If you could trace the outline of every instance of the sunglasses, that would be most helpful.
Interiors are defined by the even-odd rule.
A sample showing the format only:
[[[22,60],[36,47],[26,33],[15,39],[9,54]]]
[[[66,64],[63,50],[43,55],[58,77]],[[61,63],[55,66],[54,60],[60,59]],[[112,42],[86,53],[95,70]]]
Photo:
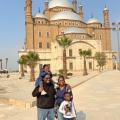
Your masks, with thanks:
[[[47,77],[45,79],[47,80],[51,78]]]

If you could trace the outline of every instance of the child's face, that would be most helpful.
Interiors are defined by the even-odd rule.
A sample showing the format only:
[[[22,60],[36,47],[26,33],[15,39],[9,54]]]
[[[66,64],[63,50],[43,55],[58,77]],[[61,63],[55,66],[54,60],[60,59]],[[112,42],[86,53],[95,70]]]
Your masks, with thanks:
[[[70,94],[65,94],[64,98],[66,101],[70,101],[71,97],[70,98]]]
[[[49,67],[47,65],[44,69],[47,74],[49,71]]]

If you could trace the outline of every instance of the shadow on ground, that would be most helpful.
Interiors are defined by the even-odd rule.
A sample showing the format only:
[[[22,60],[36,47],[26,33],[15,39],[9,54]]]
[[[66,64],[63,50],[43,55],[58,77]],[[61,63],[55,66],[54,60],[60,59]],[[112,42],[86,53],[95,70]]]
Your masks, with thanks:
[[[77,119],[75,120],[86,120],[86,114],[82,111],[78,112],[77,113]]]
[[[0,86],[0,93],[2,94],[7,92],[5,87]]]

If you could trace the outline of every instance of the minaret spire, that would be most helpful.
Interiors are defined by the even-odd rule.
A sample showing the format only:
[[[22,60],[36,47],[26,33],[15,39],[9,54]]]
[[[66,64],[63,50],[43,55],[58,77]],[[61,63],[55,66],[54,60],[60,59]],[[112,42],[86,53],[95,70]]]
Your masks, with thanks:
[[[104,28],[105,27],[109,28],[110,27],[109,14],[109,10],[106,6],[105,4],[105,7],[103,11],[104,24]]]
[[[78,12],[80,16],[81,20],[83,20],[83,13],[84,15],[83,11],[83,7],[81,3],[79,6],[79,12]]]
[[[77,11],[77,0],[73,0],[72,4],[73,2],[73,8],[76,13]]]

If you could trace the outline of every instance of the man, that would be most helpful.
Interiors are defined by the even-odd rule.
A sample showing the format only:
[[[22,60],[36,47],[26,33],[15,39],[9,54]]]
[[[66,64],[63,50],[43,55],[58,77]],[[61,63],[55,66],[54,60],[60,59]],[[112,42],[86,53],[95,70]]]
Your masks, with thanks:
[[[51,81],[50,79],[50,75],[49,74],[45,74],[42,78],[43,82],[43,87],[41,87],[39,86],[34,89],[33,94],[32,92],[33,97],[37,97],[37,106],[38,110],[37,108],[38,114],[38,120],[45,120],[47,117],[47,120],[54,120],[54,110],[55,96],[55,92],[54,85]],[[41,95],[41,93],[43,90],[47,93],[45,95]]]

